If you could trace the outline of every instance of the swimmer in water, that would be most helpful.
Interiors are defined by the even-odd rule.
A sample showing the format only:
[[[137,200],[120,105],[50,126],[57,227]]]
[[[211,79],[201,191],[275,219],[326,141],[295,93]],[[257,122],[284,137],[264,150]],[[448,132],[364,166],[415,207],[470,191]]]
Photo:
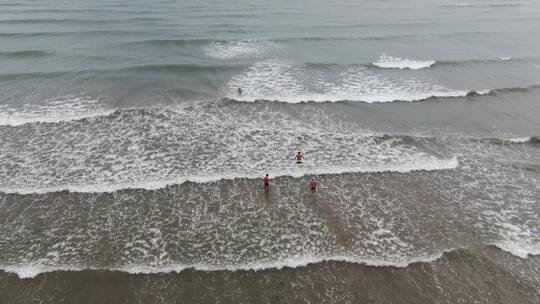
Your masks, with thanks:
[[[263,179],[264,186],[267,187],[269,186],[270,180],[268,173],[267,175],[266,173],[266,175]]]
[[[313,177],[310,182],[310,184],[309,182],[310,189],[312,192],[316,192],[317,190],[317,182],[315,178],[316,177]]]
[[[295,157],[296,163],[298,164],[302,164],[304,159],[304,157],[301,153],[300,150]]]

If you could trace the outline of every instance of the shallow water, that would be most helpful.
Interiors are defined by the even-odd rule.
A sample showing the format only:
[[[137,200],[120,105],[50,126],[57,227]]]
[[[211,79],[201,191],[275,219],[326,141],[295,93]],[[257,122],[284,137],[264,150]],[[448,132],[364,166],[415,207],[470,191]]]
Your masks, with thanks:
[[[30,303],[37,298],[46,303],[220,302],[439,303],[537,303],[540,290],[540,203],[540,121],[539,5],[532,1],[499,2],[403,1],[333,2],[313,0],[295,3],[252,1],[155,2],[129,1],[99,2],[49,1],[0,3],[0,268],[0,297],[11,303]],[[320,181],[317,194],[309,193],[307,185],[313,175]],[[294,154],[301,149],[307,159],[301,167],[293,162]],[[268,172],[272,180],[269,188],[263,190],[261,178]]]

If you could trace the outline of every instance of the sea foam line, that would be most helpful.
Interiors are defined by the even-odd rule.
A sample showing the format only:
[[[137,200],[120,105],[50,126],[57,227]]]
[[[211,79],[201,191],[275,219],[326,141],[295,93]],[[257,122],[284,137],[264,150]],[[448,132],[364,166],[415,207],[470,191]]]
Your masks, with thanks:
[[[312,264],[316,264],[326,262],[342,262],[377,267],[388,267],[405,268],[413,264],[434,262],[440,259],[446,254],[459,250],[464,248],[450,248],[430,255],[426,255],[403,259],[381,259],[356,257],[345,255],[336,255],[318,256],[308,255],[287,257],[281,260],[255,262],[224,265],[213,265],[200,263],[196,264],[172,264],[156,266],[142,265],[128,265],[121,267],[102,268],[94,267],[83,267],[71,265],[47,265],[45,260],[39,260],[35,262],[22,265],[18,264],[4,265],[0,265],[0,270],[15,274],[21,279],[30,279],[35,277],[39,274],[60,271],[106,270],[111,271],[125,272],[132,274],[145,274],[178,273],[188,269],[193,269],[199,271],[213,272],[218,271],[261,271],[270,269],[297,268],[305,267]],[[540,244],[533,244],[525,245],[514,242],[504,242],[491,244],[501,250],[523,259],[533,256],[540,256]]]
[[[529,243],[525,244],[518,242],[507,240],[493,243],[492,245],[506,252],[524,259],[530,256],[536,256],[540,255],[540,243],[533,244]]]
[[[4,114],[0,113],[0,126],[19,126],[32,123],[59,123],[69,121],[75,121],[90,118],[107,116],[115,112],[115,110],[110,110],[108,111],[101,111],[92,113],[70,114],[51,116],[23,115],[25,114],[18,115],[14,114]]]
[[[17,126],[23,125],[29,123],[58,123],[64,121],[71,121],[80,120],[86,118],[109,115],[117,109],[107,109],[103,107],[99,99],[94,99],[86,97],[66,96],[63,96],[47,100],[42,104],[25,104],[17,108],[13,108],[7,105],[0,105],[0,125]]]
[[[173,264],[156,266],[140,265],[128,265],[121,267],[102,268],[94,267],[83,267],[71,265],[47,265],[44,260],[40,260],[33,263],[22,265],[6,265],[0,266],[1,269],[7,272],[14,273],[21,279],[28,279],[33,278],[40,274],[58,271],[106,270],[138,274],[179,273],[188,269],[194,269],[198,271],[214,272],[215,271],[260,271],[270,269],[297,268],[305,267],[311,264],[315,264],[325,262],[344,262],[379,267],[391,267],[404,268],[415,263],[427,263],[435,261],[439,259],[447,252],[453,251],[451,250],[446,250],[435,254],[415,257],[408,259],[388,259],[360,258],[344,255],[315,256],[309,255],[288,257],[281,260],[255,262],[224,265],[196,264]]]
[[[190,176],[173,179],[149,182],[145,181],[128,182],[109,184],[82,184],[36,188],[20,187],[22,188],[4,187],[0,187],[0,192],[19,194],[43,194],[47,193],[65,191],[81,193],[108,193],[126,189],[135,189],[156,190],[166,188],[167,186],[178,185],[189,182],[198,183],[209,183],[224,180],[247,179],[257,179],[262,177],[263,173],[267,173],[274,178],[283,177],[289,177],[298,178],[309,175],[332,175],[350,173],[407,173],[417,171],[427,171],[450,170],[457,168],[458,164],[457,156],[452,158],[439,160],[423,160],[420,162],[395,166],[390,165],[366,166],[359,166],[353,167],[339,166],[328,168],[314,168],[307,171],[302,169],[279,172],[261,172],[261,174],[219,174],[200,176]]]
[[[431,66],[437,62],[433,60],[427,60],[423,61],[389,56],[383,53],[376,62],[373,62],[373,65],[380,68],[389,69],[408,69],[415,70],[427,68],[431,67]]]
[[[249,102],[272,101],[288,103],[294,104],[299,103],[313,102],[317,103],[351,101],[355,101],[369,103],[381,103],[404,102],[414,102],[425,101],[434,98],[455,98],[473,96],[479,96],[488,95],[494,91],[490,89],[483,89],[481,90],[456,90],[425,92],[408,93],[402,94],[376,94],[370,95],[340,94],[308,94],[296,96],[269,96],[264,99],[249,96],[240,97],[230,94],[229,99],[241,102]]]
[[[531,136],[527,137],[511,138],[507,138],[503,140],[510,142],[511,143],[527,143],[532,141],[533,139],[533,137]]]

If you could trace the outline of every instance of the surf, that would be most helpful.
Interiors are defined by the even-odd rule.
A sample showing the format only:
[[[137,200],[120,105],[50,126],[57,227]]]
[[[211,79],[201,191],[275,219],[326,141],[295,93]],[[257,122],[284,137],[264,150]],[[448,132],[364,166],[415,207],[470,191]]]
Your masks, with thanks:
[[[372,267],[395,268],[406,268],[418,264],[431,264],[455,254],[474,251],[481,249],[488,249],[492,246],[498,249],[509,253],[521,259],[540,255],[537,244],[536,249],[531,251],[516,244],[510,249],[503,245],[488,244],[488,245],[469,247],[460,247],[445,249],[432,254],[420,255],[407,258],[395,259],[362,258],[358,256],[341,254],[335,255],[309,255],[293,256],[278,260],[271,260],[237,264],[215,265],[201,263],[187,264],[178,263],[155,266],[142,264],[134,264],[122,266],[102,267],[67,265],[52,265],[43,260],[25,264],[0,264],[0,270],[17,275],[19,279],[32,279],[42,274],[57,272],[73,272],[96,271],[102,270],[116,272],[123,272],[131,274],[156,274],[179,273],[192,269],[196,271],[210,272],[225,271],[231,272],[248,271],[259,271],[304,268],[310,265],[333,262],[356,264]]]
[[[38,186],[30,187],[4,187],[0,186],[0,192],[11,194],[42,194],[66,191],[76,193],[111,193],[123,190],[156,190],[174,186],[178,186],[187,183],[196,183],[203,184],[214,183],[222,181],[233,181],[242,179],[255,180],[262,178],[262,174],[222,173],[221,174],[190,176],[183,177],[167,180],[158,180],[150,181],[146,180],[116,183],[112,183],[92,184],[88,182],[81,184],[74,184],[50,187],[42,187]],[[447,159],[426,161],[415,163],[400,165],[372,166],[368,165],[355,167],[345,166],[321,168],[307,168],[303,166],[298,168],[293,168],[286,171],[260,171],[270,174],[274,180],[284,177],[300,178],[306,176],[312,176],[337,175],[350,173],[367,174],[395,173],[404,174],[419,171],[430,171],[453,170],[459,165],[457,157]]]

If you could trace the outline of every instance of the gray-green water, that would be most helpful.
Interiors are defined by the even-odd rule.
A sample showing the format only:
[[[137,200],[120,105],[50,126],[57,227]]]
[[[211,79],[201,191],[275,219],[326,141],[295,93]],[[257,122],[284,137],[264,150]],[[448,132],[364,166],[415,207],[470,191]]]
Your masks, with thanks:
[[[540,5],[534,1],[265,1],[106,1],[92,2],[50,0],[0,3],[0,303],[210,303],[217,302],[236,303],[538,303],[540,290],[540,119]],[[298,149],[307,157],[303,167],[292,163]],[[320,181],[316,195],[307,190],[312,175]],[[273,181],[265,191],[261,178],[268,172]]]

